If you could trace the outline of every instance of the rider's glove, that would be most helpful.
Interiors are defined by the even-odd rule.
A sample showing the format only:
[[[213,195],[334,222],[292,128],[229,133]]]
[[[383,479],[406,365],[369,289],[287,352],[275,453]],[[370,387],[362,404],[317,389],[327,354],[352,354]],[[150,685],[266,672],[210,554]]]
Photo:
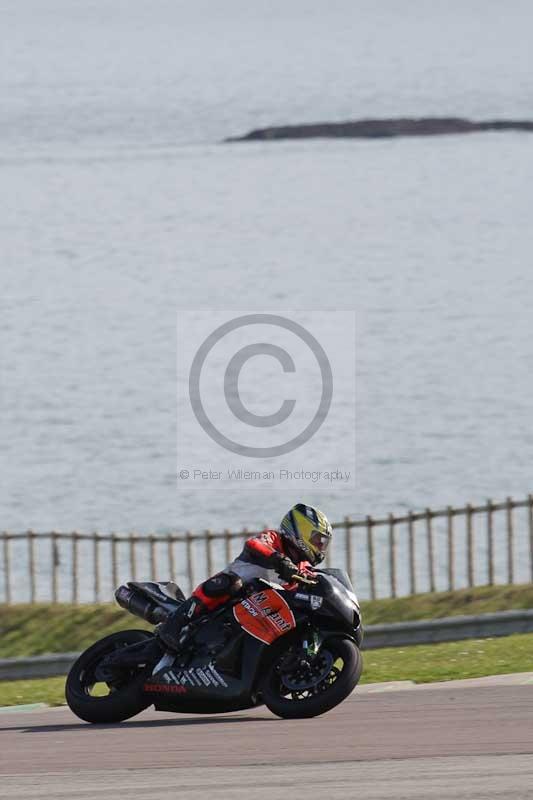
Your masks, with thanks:
[[[289,558],[281,555],[278,561],[274,568],[275,570],[282,580],[289,582],[291,581],[293,575],[298,573],[298,568]]]

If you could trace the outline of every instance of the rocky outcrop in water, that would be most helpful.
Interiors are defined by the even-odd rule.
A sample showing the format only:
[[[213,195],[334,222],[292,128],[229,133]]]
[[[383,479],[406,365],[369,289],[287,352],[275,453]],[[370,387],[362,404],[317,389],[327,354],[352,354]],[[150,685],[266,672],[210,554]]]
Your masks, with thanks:
[[[464,118],[446,117],[428,117],[424,118],[371,119],[331,123],[319,123],[270,127],[253,130],[242,136],[226,138],[225,142],[313,138],[386,138],[404,136],[421,136],[455,134],[461,134],[484,131],[503,131],[512,130],[533,132],[533,121],[519,120],[504,120],[472,121]]]

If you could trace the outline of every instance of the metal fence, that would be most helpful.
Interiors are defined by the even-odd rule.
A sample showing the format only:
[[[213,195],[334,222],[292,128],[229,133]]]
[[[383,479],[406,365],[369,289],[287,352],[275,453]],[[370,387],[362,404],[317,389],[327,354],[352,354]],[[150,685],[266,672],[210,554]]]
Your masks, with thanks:
[[[337,530],[326,563],[347,569],[361,598],[392,597],[496,583],[521,583],[533,581],[533,494],[523,500],[488,501],[484,504],[436,510],[429,509],[354,520],[348,517],[332,526]],[[237,555],[243,543],[253,532],[245,529],[238,532],[173,533],[165,535],[45,532],[1,533],[1,598],[5,603],[46,601],[74,603],[108,601],[115,587],[127,580],[176,580],[185,591],[191,591],[197,582],[220,569]]]

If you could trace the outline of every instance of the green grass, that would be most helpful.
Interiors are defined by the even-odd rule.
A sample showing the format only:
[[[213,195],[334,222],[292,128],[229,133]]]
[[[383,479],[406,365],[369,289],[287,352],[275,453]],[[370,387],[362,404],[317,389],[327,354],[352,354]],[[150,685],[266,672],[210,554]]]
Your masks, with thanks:
[[[429,645],[419,645],[401,648],[391,648],[368,651],[364,654],[364,669],[361,683],[385,682],[399,680],[410,680],[423,683],[498,674],[533,671],[533,634],[524,634],[494,639],[475,640]],[[53,705],[64,704],[64,678],[0,682],[0,707],[28,703],[43,702]]]
[[[0,681],[0,707],[42,702],[52,706],[57,706],[65,703],[64,693],[65,677],[53,677],[55,678],[11,681]]]
[[[411,597],[361,602],[364,624],[390,623],[400,621],[439,618],[448,616],[481,614],[504,610],[533,608],[533,583],[518,585],[485,586],[448,592],[422,594]]]
[[[75,606],[59,604],[44,604],[4,606],[0,605],[0,658],[37,655],[48,653],[81,651],[105,635],[127,628],[143,628],[147,629],[152,627],[139,618],[131,615],[117,606],[108,604]]]
[[[425,683],[519,672],[533,672],[533,634],[521,634],[504,637],[481,639],[397,648],[386,648],[368,651],[363,654],[364,662],[363,683],[368,683],[399,680],[411,680],[417,683]]]
[[[0,605],[0,657],[26,656],[57,652],[80,651],[104,635],[126,628],[150,628],[140,618],[133,617],[116,605],[68,605],[36,604],[32,605]],[[362,609],[364,625],[466,614],[476,614],[508,609],[533,608],[533,584],[526,585],[482,587],[435,594],[423,594],[412,597],[362,602]]]

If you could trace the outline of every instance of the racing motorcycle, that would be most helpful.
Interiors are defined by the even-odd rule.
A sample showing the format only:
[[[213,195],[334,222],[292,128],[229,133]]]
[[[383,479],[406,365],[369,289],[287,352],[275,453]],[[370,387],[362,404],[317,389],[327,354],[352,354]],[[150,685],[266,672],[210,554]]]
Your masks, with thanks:
[[[284,718],[307,718],[325,713],[343,701],[357,685],[362,671],[361,645],[363,634],[359,604],[347,572],[336,569],[316,570],[311,578],[295,574],[291,589],[256,578],[247,585],[244,595],[210,614],[193,621],[186,627],[178,653],[164,652],[157,636],[146,630],[128,630],[111,634],[98,641],[81,654],[68,673],[65,692],[68,705],[79,718],[92,723],[116,723],[132,717],[153,704],[156,710],[183,713],[223,713],[265,705],[275,714]],[[154,625],[163,621],[186,599],[176,583],[130,582],[118,588],[115,595],[119,605]]]

